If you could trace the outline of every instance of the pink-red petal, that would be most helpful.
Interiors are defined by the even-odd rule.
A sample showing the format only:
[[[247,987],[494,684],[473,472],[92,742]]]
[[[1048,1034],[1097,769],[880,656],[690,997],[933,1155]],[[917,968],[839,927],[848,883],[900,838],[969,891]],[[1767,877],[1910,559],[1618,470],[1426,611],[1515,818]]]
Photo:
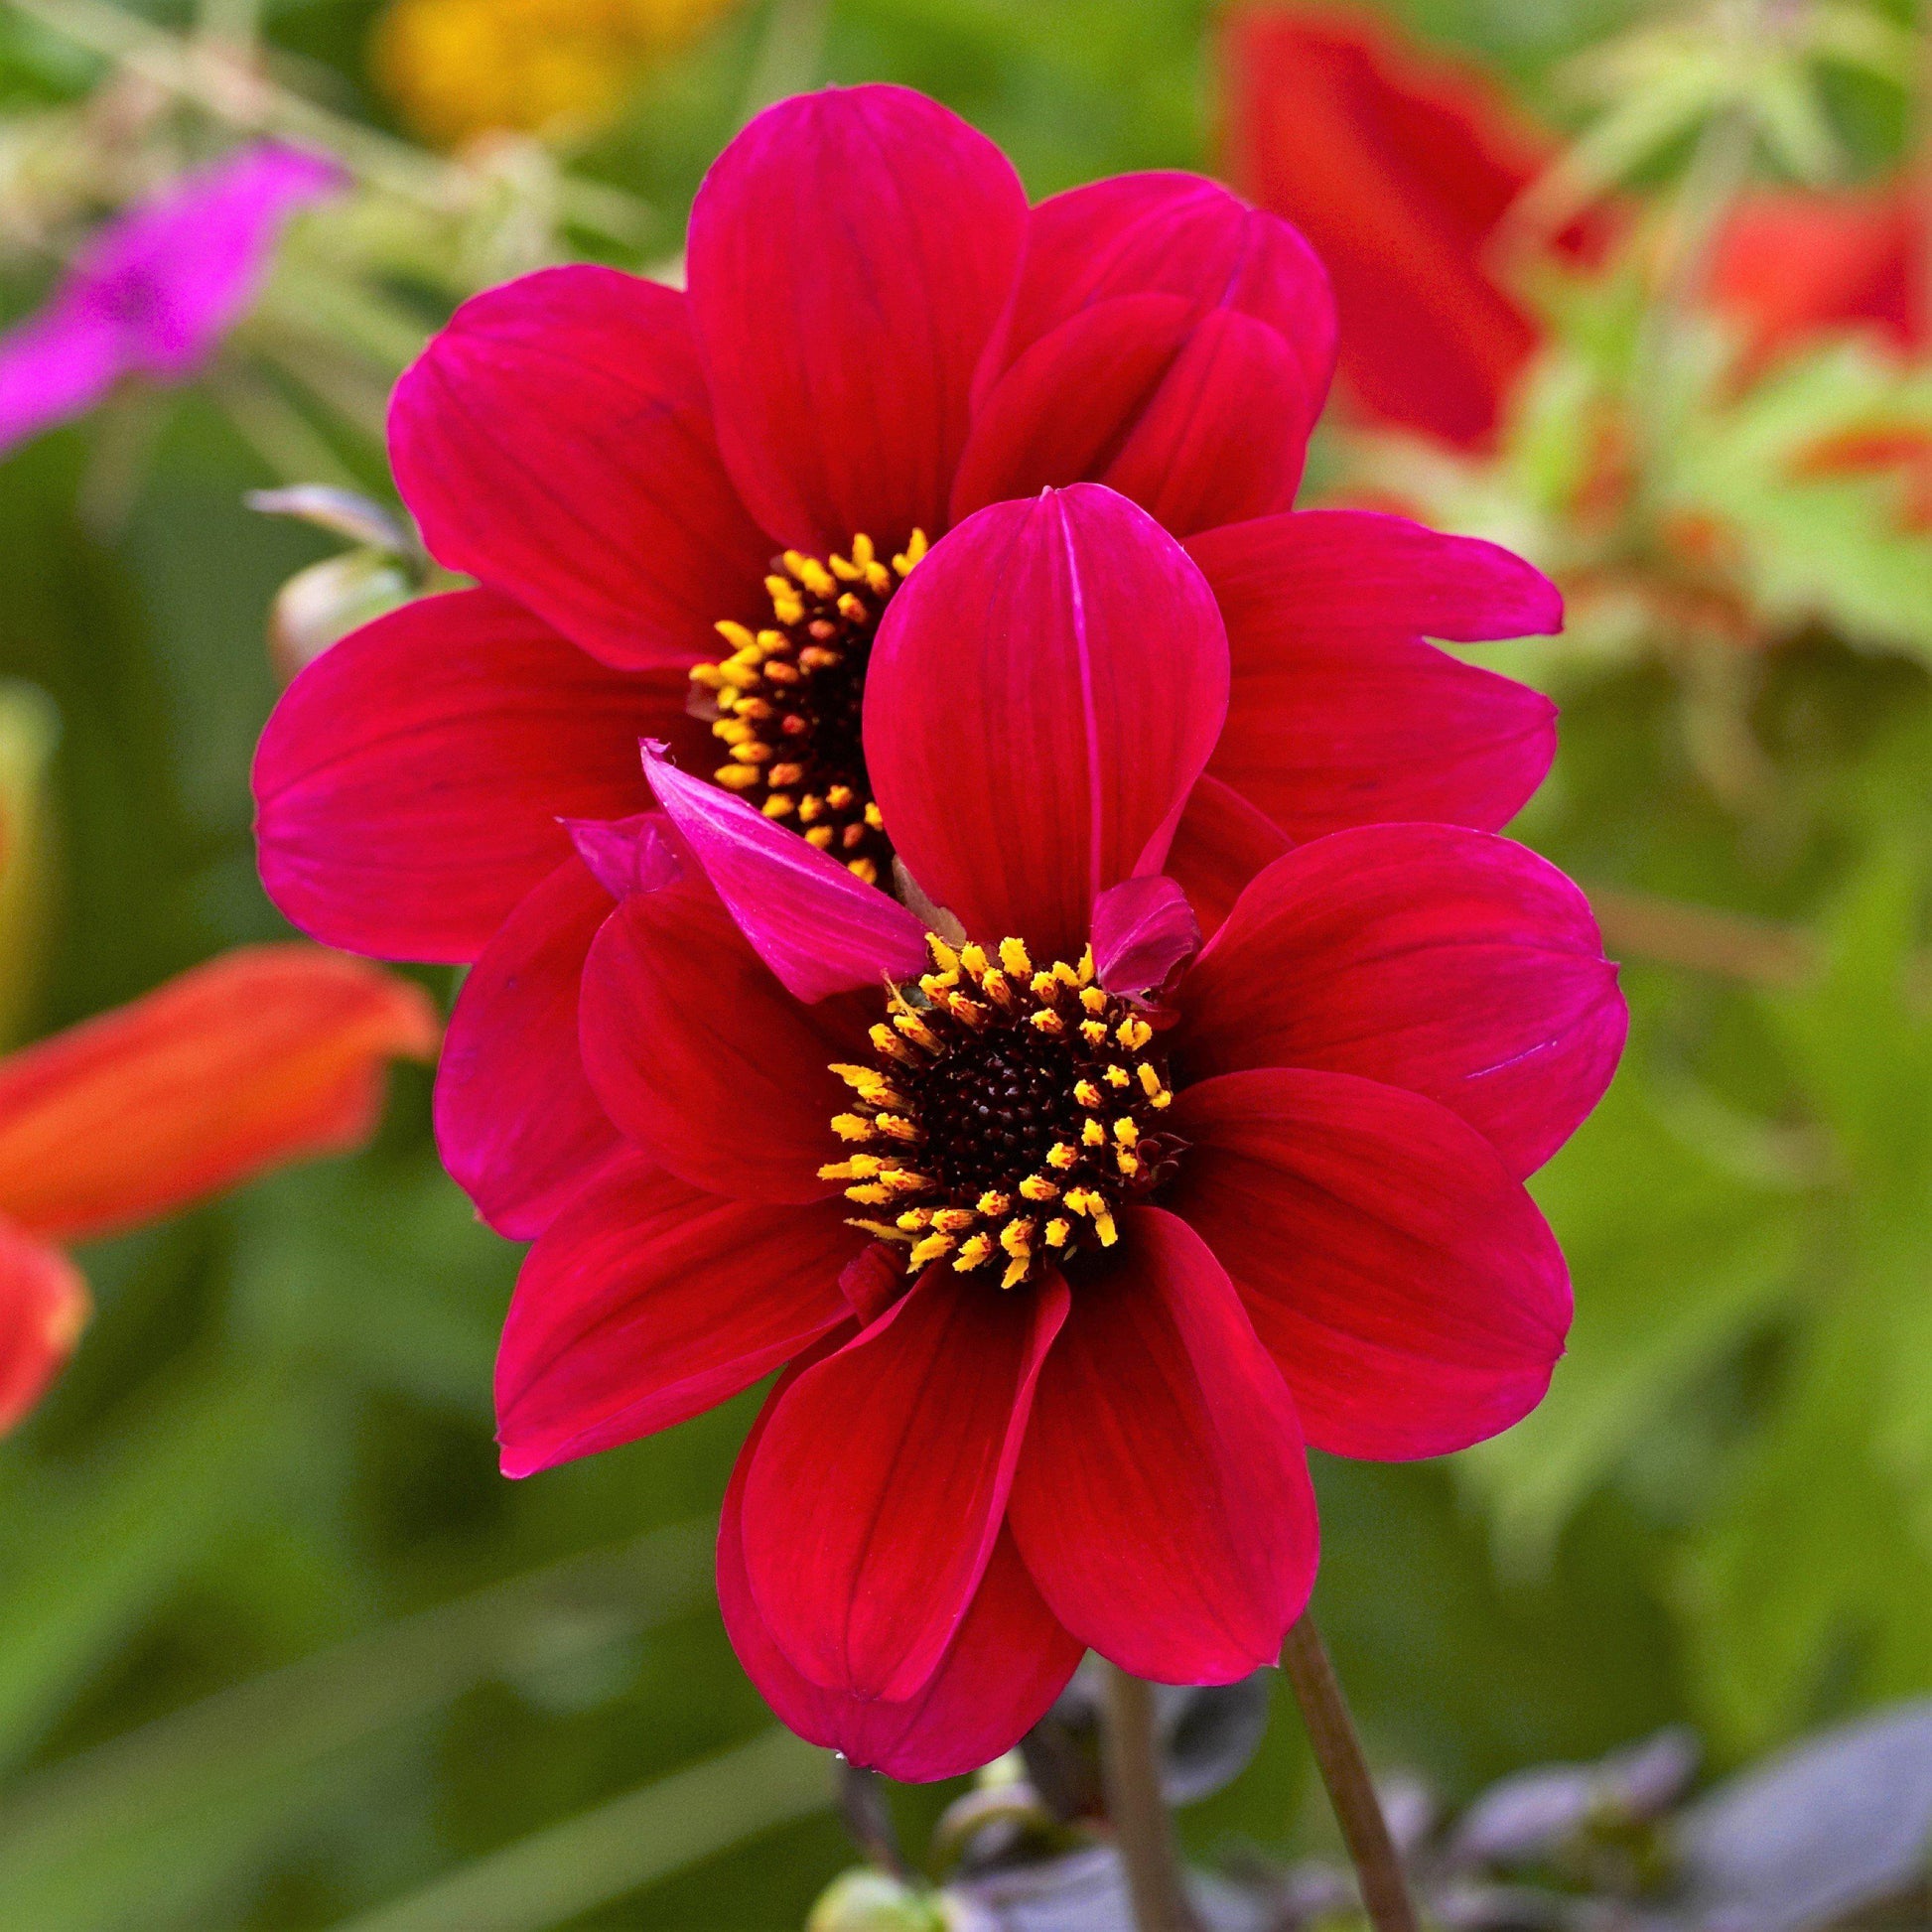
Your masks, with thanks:
[[[743,1489],[765,1423],[798,1371],[792,1370],[780,1382],[749,1436],[724,1498],[718,1548],[718,1595],[723,1619],[741,1663],[778,1717],[807,1740],[838,1751],[851,1762],[907,1781],[930,1781],[966,1773],[1005,1753],[1040,1719],[1068,1681],[1084,1650],[1048,1612],[1006,1530],[1002,1531],[956,1636],[925,1685],[902,1703],[856,1699],[819,1686],[795,1670],[775,1643],[753,1597],[746,1575],[742,1523]]]
[[[1158,875],[1129,879],[1101,894],[1094,903],[1091,937],[1098,980],[1109,991],[1128,994],[1158,992],[1200,947],[1200,932],[1181,886],[1169,877]]]
[[[1160,870],[1175,824],[1226,717],[1226,645],[1211,595],[1176,543],[1126,499],[1091,483],[982,510],[933,549],[889,606],[869,671],[865,731],[868,767],[889,833],[920,889],[983,939],[1017,934],[1045,957],[1077,958],[1095,897],[1126,877]]]
[[[828,1066],[863,1051],[864,1023],[845,1001],[808,1009],[791,998],[759,960],[708,886],[700,879],[632,895],[615,909],[592,944],[583,979],[579,1032],[586,1073],[602,1105],[623,1134],[680,1178],[710,1192],[743,1199],[806,1202],[835,1191],[816,1172],[840,1150],[829,1123],[850,1097]]]
[[[915,977],[927,964],[923,923],[890,895],[864,884],[838,860],[724,789],[683,772],[661,756],[662,746],[646,745],[643,759],[651,786],[754,951],[795,998],[810,1004],[853,989]]]
[[[944,527],[950,481],[965,439],[972,372],[1010,287],[1027,221],[1025,191],[999,149],[943,107],[902,87],[870,85],[797,96],[764,111],[731,143],[709,173],[692,208],[688,253],[691,309],[717,417],[720,448],[743,498],[765,528],[786,543],[823,556],[862,531],[895,548],[918,525],[932,535]]]
[[[1219,1076],[1183,1090],[1173,1109],[1173,1129],[1190,1144],[1166,1201],[1203,1236],[1238,1287],[1255,1328],[1283,1370],[1311,1443],[1333,1453],[1387,1459],[1437,1455],[1464,1448],[1514,1424],[1542,1399],[1569,1327],[1572,1298],[1563,1258],[1540,1212],[1485,1139],[1448,1110],[1420,1096],[1343,1073],[1264,1068]]]
[[[610,268],[579,265],[542,270],[468,300],[398,382],[390,412],[391,451],[397,482],[438,561],[513,598],[592,653],[618,667],[682,669],[719,653],[713,623],[755,615],[771,545],[740,503],[720,461],[682,294]]]
[[[773,1408],[744,1481],[743,1540],[750,1591],[772,1638],[794,1669],[810,1680],[847,1696],[903,1702],[927,1684],[961,1628],[997,1539],[1040,1364],[1066,1316],[1067,1290],[1056,1278],[1028,1294],[1002,1294],[937,1263],[891,1311],[849,1345],[805,1372]]]
[[[1561,872],[1525,848],[1495,836],[1440,826],[1365,827],[1312,842],[1272,865],[1253,882],[1185,982],[1183,1025],[1173,1043],[1195,1078],[1259,1066],[1307,1066],[1351,1073],[1427,1095],[1460,1115],[1486,1136],[1519,1177],[1546,1162],[1596,1104],[1616,1067],[1628,1022],[1616,977],[1584,895]]]
[[[1225,1683],[1274,1661],[1312,1585],[1319,1547],[1315,1508],[1294,1403],[1221,1266],[1196,1233],[1162,1208],[1127,1209],[1117,1258],[1108,1274],[1079,1286],[1063,1331],[1042,1369],[1009,1510],[1021,1553],[1049,1607],[1073,1634],[1134,1675],[1172,1683]]]
[[[536,1243],[523,1265],[504,1328],[496,1369],[496,1404],[504,1474],[519,1476],[652,1434],[708,1410],[762,1377],[849,1316],[838,1274],[865,1237],[847,1225],[835,1201],[804,1207],[729,1200],[691,1188],[635,1153],[622,1155],[588,1185]]]
[[[1423,633],[1468,641],[1554,629],[1561,624],[1561,601],[1543,576],[1496,545],[1436,534],[1394,516],[1338,512],[1301,512],[1210,531],[1188,545],[1216,594],[1228,628],[1232,673],[1229,719],[1210,769],[1299,840],[1358,823],[1415,819],[1497,829],[1513,816],[1545,776],[1556,747],[1555,708],[1544,695],[1421,642]]]
[[[683,679],[627,677],[598,664],[521,609],[488,591],[465,591],[424,599],[376,620],[334,645],[299,674],[270,717],[253,765],[259,864],[268,895],[295,924],[328,944],[379,956],[462,962],[474,960],[515,905],[571,853],[562,817],[616,818],[650,805],[635,747],[640,734],[668,735],[680,720]]]
[[[583,1181],[617,1150],[621,1139],[589,1085],[579,1051],[579,989],[588,948],[612,907],[612,897],[574,856],[531,892],[510,915],[468,975],[451,1016],[435,1086],[435,1128],[442,1162],[491,1227],[509,1239],[528,1240],[540,1234]]]

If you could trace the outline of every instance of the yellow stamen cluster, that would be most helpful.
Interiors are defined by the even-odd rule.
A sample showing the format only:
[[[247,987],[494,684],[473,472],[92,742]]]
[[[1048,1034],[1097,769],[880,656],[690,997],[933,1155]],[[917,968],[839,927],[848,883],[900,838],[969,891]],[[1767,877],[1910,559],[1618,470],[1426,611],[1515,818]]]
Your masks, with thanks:
[[[792,550],[775,559],[765,582],[774,621],[761,629],[726,620],[715,626],[731,650],[723,660],[693,666],[693,711],[711,720],[712,733],[728,748],[729,761],[714,770],[714,779],[836,856],[868,884],[880,883],[893,854],[866,776],[862,737],[864,676],[881,615],[894,592],[926,552],[926,537],[916,529],[904,550],[885,562],[868,535],[855,536],[849,556],[835,555],[825,562]]]
[[[1019,1287],[1046,1260],[1062,1267],[1078,1253],[1116,1245],[1118,1208],[1149,1193],[1169,1173],[1179,1145],[1162,1127],[1173,1097],[1163,1058],[1150,1053],[1160,1018],[1096,985],[1092,954],[1036,968],[1022,940],[1006,938],[994,952],[926,935],[933,969],[913,983],[888,988],[888,1019],[871,1029],[872,1064],[833,1064],[855,1101],[830,1124],[850,1151],[819,1171],[871,1213],[856,1224],[908,1247],[913,1268],[944,1260],[962,1274],[999,1267],[1003,1289]]]

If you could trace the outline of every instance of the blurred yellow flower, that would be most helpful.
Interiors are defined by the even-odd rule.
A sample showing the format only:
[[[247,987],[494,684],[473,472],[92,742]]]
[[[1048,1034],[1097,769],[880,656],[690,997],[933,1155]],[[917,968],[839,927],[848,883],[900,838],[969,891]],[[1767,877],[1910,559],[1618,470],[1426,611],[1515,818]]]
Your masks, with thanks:
[[[642,71],[688,44],[737,0],[393,0],[376,27],[371,63],[378,84],[420,136],[446,147],[489,131],[565,132],[594,127],[614,117]]]

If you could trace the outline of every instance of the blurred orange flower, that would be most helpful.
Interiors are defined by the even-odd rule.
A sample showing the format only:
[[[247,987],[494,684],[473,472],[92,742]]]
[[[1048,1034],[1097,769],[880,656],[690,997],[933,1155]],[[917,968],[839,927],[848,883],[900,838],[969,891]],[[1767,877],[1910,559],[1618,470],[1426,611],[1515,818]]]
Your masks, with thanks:
[[[0,1432],[16,1424],[39,1398],[72,1347],[89,1310],[84,1280],[55,1242],[94,1239],[148,1222],[290,1162],[352,1148],[372,1130],[380,1109],[383,1065],[393,1056],[429,1057],[438,1043],[439,1019],[422,989],[364,962],[294,942],[236,948],[133,1002],[0,1059]]]

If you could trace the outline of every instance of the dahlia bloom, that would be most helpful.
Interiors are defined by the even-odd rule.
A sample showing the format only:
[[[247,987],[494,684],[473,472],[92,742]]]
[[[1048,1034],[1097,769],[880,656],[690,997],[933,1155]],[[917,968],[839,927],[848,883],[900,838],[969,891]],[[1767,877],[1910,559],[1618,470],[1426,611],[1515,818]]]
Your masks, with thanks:
[[[345,180],[336,163],[267,142],[232,154],[184,178],[106,223],[75,257],[45,308],[0,339],[0,452],[95,405],[121,378],[135,374],[160,383],[183,382],[201,367],[257,297],[282,227],[291,213],[339,190]]]
[[[1583,896],[1545,861],[1494,835],[1445,825],[1372,824],[1311,838],[1258,871],[1205,947],[1183,888],[1161,868],[1223,727],[1231,683],[1225,628],[1208,579],[1147,515],[1108,489],[1082,484],[979,511],[924,560],[888,610],[875,646],[863,740],[869,772],[923,916],[650,745],[645,759],[660,812],[573,827],[585,876],[570,908],[591,930],[580,1024],[587,1076],[622,1141],[532,1246],[507,1318],[496,1382],[504,1469],[519,1475],[681,1422],[789,1362],[739,1458],[720,1525],[720,1602],[738,1653],[778,1714],[804,1735],[902,1777],[938,1778],[990,1760],[1039,1718],[1087,1647],[1161,1682],[1227,1682],[1273,1660],[1313,1580],[1318,1536],[1304,1445],[1374,1458],[1443,1454],[1509,1427],[1541,1398],[1571,1317],[1564,1261],[1522,1182],[1594,1104],[1621,1050],[1624,1009]],[[544,1039],[523,1034],[500,1048],[513,1096],[555,1072]]]
[[[1298,223],[1318,249],[1333,281],[1340,319],[1340,375],[1368,416],[1465,449],[1491,439],[1516,379],[1542,343],[1540,323],[1512,290],[1497,255],[1501,222],[1516,199],[1559,157],[1558,139],[1528,119],[1480,68],[1414,44],[1380,15],[1349,6],[1243,4],[1227,14],[1220,47],[1227,105],[1226,167],[1235,185],[1259,204]],[[1866,330],[1909,351],[1928,341],[1925,196],[1913,183],[1868,190],[1748,195],[1719,235],[1709,288],[1714,306],[1741,330],[1756,362],[1835,331]],[[1602,240],[1600,219],[1570,228],[1554,244],[1560,257],[1587,258]]]
[[[382,1066],[394,1055],[428,1058],[438,1038],[436,1017],[421,989],[358,962],[293,944],[236,948],[133,1002],[0,1059],[0,1433],[15,1426],[37,1402],[74,1344],[89,1311],[85,1281],[60,1245],[128,1231],[295,1160],[347,1150],[368,1136],[380,1107]]]
[[[1092,478],[1187,540],[1231,640],[1234,690],[1224,730],[1184,802],[1169,863],[1208,927],[1288,842],[1366,822],[1425,819],[1494,830],[1540,782],[1555,745],[1548,701],[1425,644],[1555,630],[1562,616],[1555,590],[1508,553],[1389,517],[1291,509],[1334,348],[1328,285],[1300,234],[1209,182],[1173,173],[1108,180],[1029,207],[1012,168],[989,142],[929,99],[869,85],[786,100],[752,122],[711,169],[691,215],[688,294],[592,266],[540,272],[469,302],[398,385],[390,423],[395,477],[434,554],[483,588],[420,601],[349,635],[296,679],[265,733],[255,771],[262,878],[285,914],[326,943],[380,956],[473,962],[438,1080],[438,1133],[448,1166],[499,1232],[534,1236],[619,1138],[577,1062],[577,979],[609,900],[572,848],[564,821],[634,816],[652,803],[634,749],[644,736],[865,881],[891,887],[897,835],[868,765],[877,628],[932,542],[981,506]]]

